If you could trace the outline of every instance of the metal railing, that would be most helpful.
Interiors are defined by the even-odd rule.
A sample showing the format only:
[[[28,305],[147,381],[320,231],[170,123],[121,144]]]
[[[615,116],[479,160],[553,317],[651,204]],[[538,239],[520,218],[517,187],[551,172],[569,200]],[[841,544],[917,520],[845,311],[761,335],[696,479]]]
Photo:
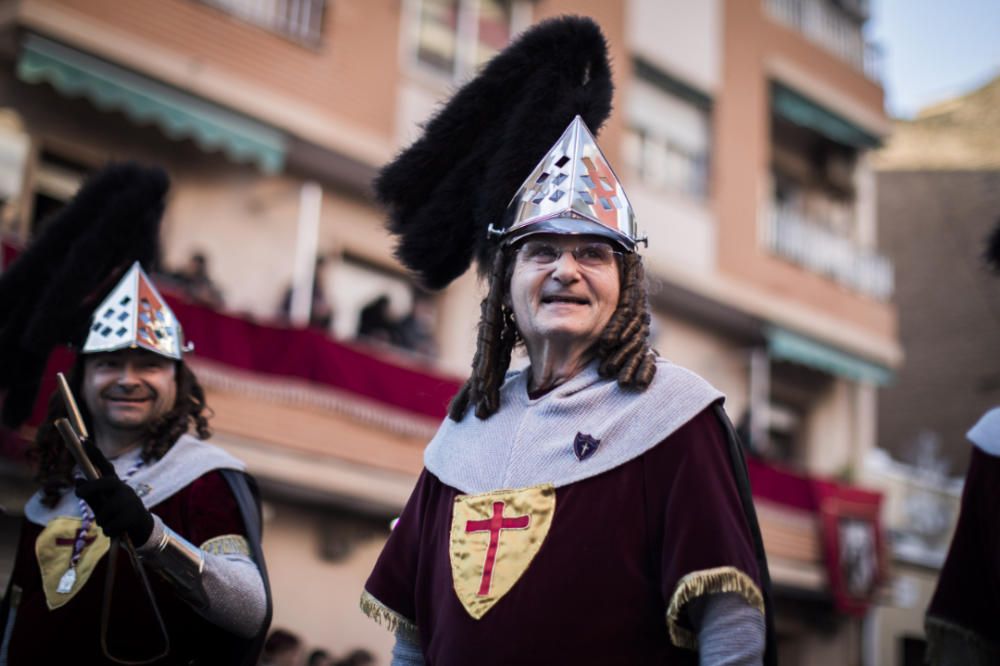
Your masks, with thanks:
[[[881,80],[881,51],[876,45],[866,42],[862,30],[861,23],[828,0],[765,0],[764,4],[768,14],[773,18],[799,31],[808,39],[821,46],[852,65],[872,80]]]
[[[202,4],[210,6],[244,21],[306,46],[317,47],[322,40],[322,25],[326,7],[326,0],[197,0]]]
[[[831,278],[849,288],[882,301],[890,300],[894,290],[894,271],[892,263],[888,258],[872,250],[860,247],[850,240],[818,224],[808,220],[799,212],[773,203],[764,212],[761,227],[761,238],[763,246],[768,250],[815,272]]]

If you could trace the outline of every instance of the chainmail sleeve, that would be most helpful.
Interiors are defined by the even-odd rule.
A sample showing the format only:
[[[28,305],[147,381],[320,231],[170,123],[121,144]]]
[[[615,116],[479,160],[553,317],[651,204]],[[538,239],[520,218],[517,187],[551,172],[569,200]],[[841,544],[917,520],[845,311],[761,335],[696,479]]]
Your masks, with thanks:
[[[217,626],[245,638],[253,637],[260,628],[266,613],[266,593],[261,575],[250,555],[245,539],[238,535],[227,535],[210,539],[197,548],[202,564],[199,571],[189,571],[183,580],[190,580],[190,584],[178,585],[178,592],[197,612]],[[161,570],[169,580],[174,581],[176,572],[171,570],[175,565],[163,557],[161,544],[170,538],[184,540],[167,527],[159,517],[154,514],[154,527],[150,537],[138,550],[139,554]]]

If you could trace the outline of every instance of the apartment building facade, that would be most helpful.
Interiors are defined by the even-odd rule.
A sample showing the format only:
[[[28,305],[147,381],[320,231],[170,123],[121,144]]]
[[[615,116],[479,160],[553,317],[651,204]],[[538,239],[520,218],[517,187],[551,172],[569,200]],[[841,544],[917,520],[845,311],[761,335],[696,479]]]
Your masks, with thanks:
[[[876,392],[900,363],[891,263],[877,252],[874,179],[869,154],[888,132],[872,49],[864,43],[865,0],[589,0],[133,0],[10,0],[0,3],[0,221],[6,238],[24,242],[93,168],[109,158],[132,158],[165,165],[174,183],[163,231],[165,266],[179,266],[193,251],[204,253],[227,300],[224,313],[180,304],[206,341],[192,362],[208,387],[218,443],[246,459],[266,490],[266,547],[275,593],[275,621],[336,652],[363,645],[385,656],[392,639],[355,611],[357,593],[420,468],[422,446],[472,357],[480,288],[471,274],[430,298],[436,353],[417,355],[354,340],[363,308],[385,294],[391,316],[401,317],[420,296],[394,257],[368,185],[377,168],[417,134],[419,123],[484,60],[533,22],[562,13],[588,14],[600,23],[609,39],[617,88],[615,110],[599,139],[631,198],[650,243],[646,256],[658,351],[702,374],[727,394],[726,408],[750,443],[754,487],[775,583],[782,656],[790,663],[859,663],[865,653],[863,609],[846,612],[834,600],[823,505],[812,488],[817,479],[850,495],[866,453],[876,446]],[[326,335],[300,331],[275,317],[288,284],[309,284],[315,254],[330,258],[321,278],[336,315]],[[296,358],[276,370],[232,349],[277,341],[311,350],[323,363]],[[801,489],[801,503],[767,485]],[[877,537],[877,495],[864,500],[876,507],[871,529]]]

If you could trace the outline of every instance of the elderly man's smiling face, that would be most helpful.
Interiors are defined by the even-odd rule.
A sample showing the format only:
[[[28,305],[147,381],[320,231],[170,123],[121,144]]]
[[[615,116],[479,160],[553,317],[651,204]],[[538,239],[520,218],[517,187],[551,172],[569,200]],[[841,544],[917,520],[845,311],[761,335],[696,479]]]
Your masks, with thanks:
[[[567,348],[588,349],[595,343],[610,320],[618,304],[620,288],[619,264],[611,245],[600,237],[539,234],[528,238],[517,247],[514,267],[510,282],[510,300],[518,328],[530,353],[546,346],[563,346]]]
[[[131,431],[142,430],[173,408],[176,401],[176,361],[139,348],[89,355],[84,360],[83,398],[96,428],[100,431],[106,429]]]

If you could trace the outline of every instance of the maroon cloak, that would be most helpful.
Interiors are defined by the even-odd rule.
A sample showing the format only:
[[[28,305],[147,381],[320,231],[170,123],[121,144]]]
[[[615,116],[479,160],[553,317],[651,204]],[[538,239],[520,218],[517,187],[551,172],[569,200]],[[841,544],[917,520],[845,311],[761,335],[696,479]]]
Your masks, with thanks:
[[[103,557],[82,589],[65,605],[51,611],[47,606],[35,549],[36,540],[43,527],[24,520],[7,600],[17,605],[8,650],[10,666],[45,664],[113,664],[104,657],[100,643],[100,618],[108,557]],[[247,535],[241,508],[223,472],[216,470],[205,474],[165,500],[149,509],[189,542],[200,544],[216,536],[232,534]],[[203,618],[178,596],[169,583],[147,569],[149,579],[170,636],[171,648],[169,656],[155,664],[232,663],[231,646],[223,631]],[[162,639],[137,575],[122,550],[118,557],[109,625],[109,650],[115,657],[139,659],[151,656],[162,646]],[[216,655],[215,650],[224,651],[227,656]]]
[[[417,632],[426,663],[438,666],[474,664],[481,666],[519,664],[697,664],[697,653],[690,649],[693,637],[685,603],[712,591],[737,591],[763,611],[762,584],[750,528],[735,478],[726,436],[711,406],[644,454],[606,472],[556,489],[555,507],[549,530],[533,559],[508,592],[478,620],[470,616],[456,594],[451,559],[453,504],[462,494],[424,470],[366,585],[366,613]],[[668,627],[667,613],[673,600],[679,611],[675,627]],[[504,549],[502,530],[497,548]]]
[[[959,664],[974,666],[1000,664],[1000,529],[996,523],[1000,512],[1000,457],[989,454],[976,445],[973,450],[962,498],[960,514],[955,533],[933,597],[927,611],[926,624],[928,642],[927,663],[934,665]]]

